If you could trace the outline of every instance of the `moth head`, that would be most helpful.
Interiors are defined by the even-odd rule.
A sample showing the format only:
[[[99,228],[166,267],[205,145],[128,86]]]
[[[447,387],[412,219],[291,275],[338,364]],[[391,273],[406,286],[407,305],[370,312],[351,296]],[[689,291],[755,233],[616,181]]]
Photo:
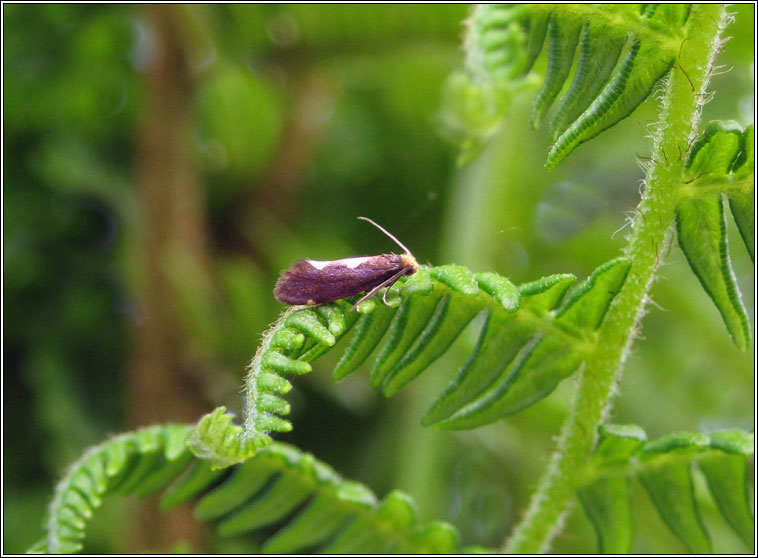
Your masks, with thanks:
[[[418,270],[419,266],[416,259],[413,255],[409,253],[405,253],[400,256],[402,261],[409,269],[407,275],[414,273]]]

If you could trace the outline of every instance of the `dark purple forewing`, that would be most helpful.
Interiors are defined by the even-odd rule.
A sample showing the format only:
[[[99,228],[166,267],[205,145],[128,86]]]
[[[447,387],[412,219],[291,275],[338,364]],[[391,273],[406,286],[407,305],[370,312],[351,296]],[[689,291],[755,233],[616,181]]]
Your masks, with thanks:
[[[337,260],[321,269],[314,268],[307,260],[300,260],[283,272],[276,285],[274,295],[277,300],[289,305],[316,304],[333,301],[367,291],[387,280],[407,266],[398,255],[388,254],[368,258],[366,262],[354,268],[350,268]]]

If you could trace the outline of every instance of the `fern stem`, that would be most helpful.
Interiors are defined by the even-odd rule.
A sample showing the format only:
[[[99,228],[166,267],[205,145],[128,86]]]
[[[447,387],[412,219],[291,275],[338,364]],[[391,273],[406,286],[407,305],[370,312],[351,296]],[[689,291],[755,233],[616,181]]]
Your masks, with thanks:
[[[688,22],[687,37],[682,44],[681,53],[667,81],[661,108],[661,115],[653,147],[653,161],[647,172],[645,190],[634,221],[631,241],[626,251],[633,263],[628,277],[599,331],[596,349],[585,361],[571,414],[563,426],[559,443],[524,516],[503,548],[506,553],[526,554],[547,551],[553,538],[560,530],[563,518],[572,502],[584,466],[594,446],[598,427],[606,419],[622,366],[636,336],[656,270],[668,247],[686,155],[696,134],[714,59],[720,47],[720,33],[729,21],[723,5],[694,5]]]

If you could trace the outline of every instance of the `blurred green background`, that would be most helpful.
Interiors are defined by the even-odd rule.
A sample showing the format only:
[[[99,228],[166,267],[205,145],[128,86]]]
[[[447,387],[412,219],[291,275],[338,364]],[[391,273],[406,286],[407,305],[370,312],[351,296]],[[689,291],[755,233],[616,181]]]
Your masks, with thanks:
[[[658,110],[651,100],[614,129],[584,146],[550,175],[542,169],[549,140],[546,130],[530,131],[527,116],[536,85],[515,96],[504,129],[470,165],[456,166],[457,149],[444,126],[456,108],[443,100],[447,77],[462,66],[460,44],[467,5],[363,5],[112,6],[4,4],[3,366],[4,370],[4,551],[22,552],[41,536],[44,510],[57,477],[85,448],[116,432],[164,421],[193,421],[219,404],[240,411],[242,375],[262,333],[283,308],[271,295],[277,275],[297,258],[331,259],[393,251],[394,244],[355,216],[370,216],[398,236],[423,264],[462,263],[475,271],[493,270],[519,283],[561,271],[584,277],[597,265],[620,254],[643,174],[636,158],[649,152],[648,130]],[[421,518],[453,521],[467,544],[497,545],[519,517],[548,458],[572,392],[571,379],[546,400],[511,418],[473,432],[445,433],[419,427],[422,414],[474,345],[474,329],[468,328],[451,352],[391,401],[369,387],[365,370],[337,384],[329,378],[339,350],[315,363],[313,374],[298,378],[291,394],[293,432],[281,436],[383,495],[396,487],[415,496]],[[675,430],[753,429],[754,387],[752,352],[738,353],[713,306],[675,247],[662,267],[642,333],[625,368],[611,421],[639,423],[653,438]],[[205,528],[180,515],[172,520],[129,499],[109,502],[90,530],[87,552],[166,550],[179,538],[190,548],[216,552],[255,552],[255,538],[210,542]],[[715,97],[705,108],[705,117],[752,122],[754,109],[754,5],[739,5],[719,62],[726,69],[712,80]],[[638,490],[636,552],[684,552]],[[593,552],[596,544],[589,523],[576,508],[554,546],[554,552]],[[747,552],[725,524],[702,489],[701,511],[717,552]],[[753,268],[730,220],[730,251],[753,325]]]

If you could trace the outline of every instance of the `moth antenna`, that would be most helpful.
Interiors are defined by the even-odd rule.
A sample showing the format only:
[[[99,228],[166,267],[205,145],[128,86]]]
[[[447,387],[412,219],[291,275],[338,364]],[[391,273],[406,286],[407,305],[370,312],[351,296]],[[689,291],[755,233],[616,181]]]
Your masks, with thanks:
[[[412,255],[408,248],[404,245],[393,235],[381,226],[372,220],[366,217],[359,216],[358,219],[366,221],[373,225],[394,241],[396,243],[404,250],[407,255]]]

